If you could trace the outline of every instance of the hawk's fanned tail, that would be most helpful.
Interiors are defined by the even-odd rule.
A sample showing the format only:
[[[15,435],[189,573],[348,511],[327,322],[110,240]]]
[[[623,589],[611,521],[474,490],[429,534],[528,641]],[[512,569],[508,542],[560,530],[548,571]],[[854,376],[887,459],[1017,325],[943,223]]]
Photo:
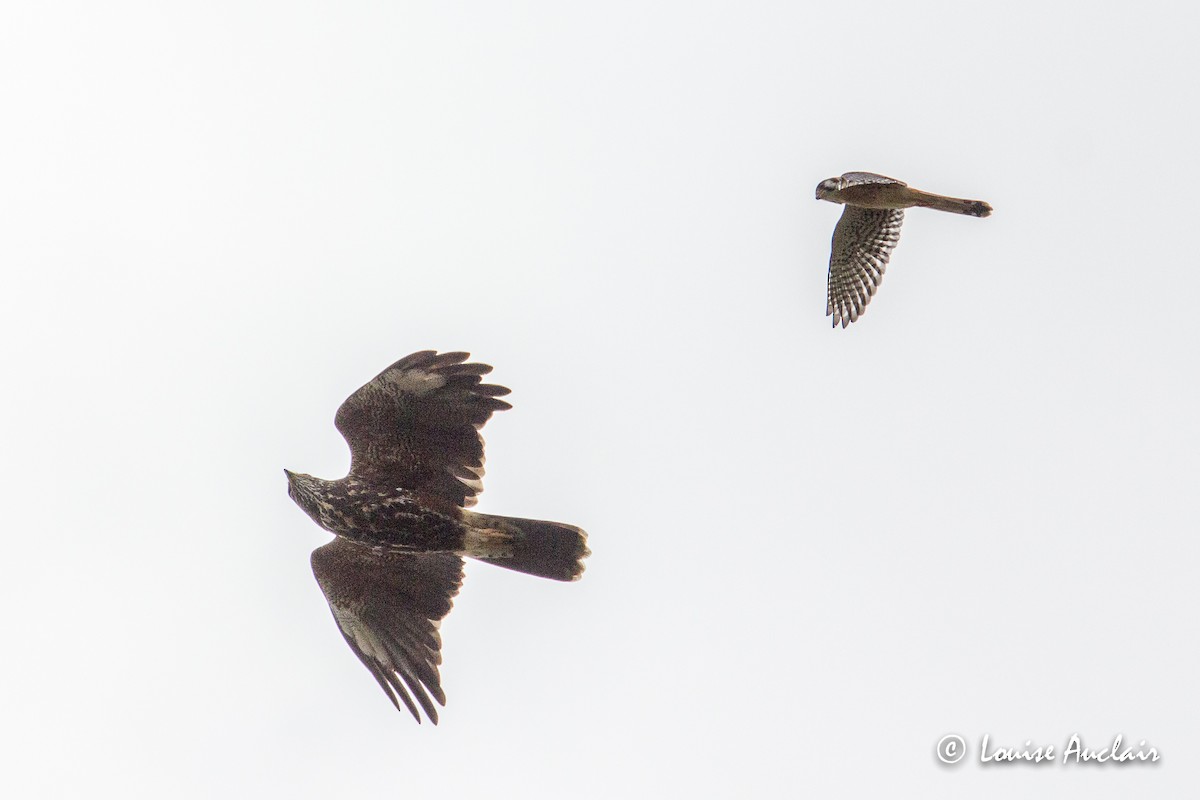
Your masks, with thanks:
[[[561,581],[578,581],[584,570],[583,559],[591,554],[586,544],[587,534],[580,528],[562,523],[500,516],[464,511],[462,520],[471,527],[466,555],[501,567],[536,576]]]

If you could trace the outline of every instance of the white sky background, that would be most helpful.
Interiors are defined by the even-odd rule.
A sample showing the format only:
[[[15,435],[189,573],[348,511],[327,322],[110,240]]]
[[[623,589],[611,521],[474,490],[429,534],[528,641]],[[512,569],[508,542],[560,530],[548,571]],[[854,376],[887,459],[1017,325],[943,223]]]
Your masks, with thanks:
[[[0,343],[4,362],[5,644],[0,700],[3,782],[25,796],[523,797],[710,796],[1116,797],[1177,795],[1200,780],[1195,610],[1197,445],[1197,153],[1195,16],[1179,4],[1038,4],[1025,9],[961,3],[243,3],[145,3],[13,4],[0,11]],[[487,425],[488,473],[479,511],[568,521],[587,528],[594,553],[583,582],[562,586],[474,563],[444,632],[446,707],[437,729],[397,713],[340,638],[307,563],[326,536],[287,498],[283,468],[336,478],[349,464],[332,416],[343,398],[397,357],[421,348],[468,349],[512,389],[515,407]],[[935,192],[988,200],[997,210],[986,221],[913,209],[876,301],[851,329],[831,331],[823,310],[830,235],[841,209],[812,199],[817,181],[852,169],[882,172]],[[1158,766],[979,766],[978,738],[1062,747],[1074,731],[1098,749],[1118,733],[1160,748]],[[933,744],[949,731],[966,736],[972,754],[954,770],[936,763]]]

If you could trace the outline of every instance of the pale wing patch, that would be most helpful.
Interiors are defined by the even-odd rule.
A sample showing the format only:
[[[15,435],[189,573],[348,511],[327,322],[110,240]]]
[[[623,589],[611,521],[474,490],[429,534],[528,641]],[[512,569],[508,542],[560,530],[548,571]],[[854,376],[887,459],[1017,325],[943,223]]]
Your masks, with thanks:
[[[382,380],[400,392],[420,396],[428,394],[446,385],[446,380],[444,376],[415,369],[397,370],[381,376]]]
[[[361,624],[358,616],[340,605],[331,603],[330,605],[337,624],[348,637],[356,644],[363,654],[381,663],[386,663],[389,656],[387,651],[380,640],[376,637],[368,626]]]

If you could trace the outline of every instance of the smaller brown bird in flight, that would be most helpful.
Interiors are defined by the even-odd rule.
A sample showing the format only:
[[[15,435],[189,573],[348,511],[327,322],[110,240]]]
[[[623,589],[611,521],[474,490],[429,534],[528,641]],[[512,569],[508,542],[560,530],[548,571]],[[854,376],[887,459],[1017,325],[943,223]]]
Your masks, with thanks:
[[[289,495],[316,523],[337,537],[311,554],[312,568],[344,639],[398,709],[401,701],[420,723],[419,705],[434,724],[439,720],[433,701],[446,705],[439,674],[441,640],[438,629],[462,583],[463,555],[536,576],[563,581],[577,580],[584,570],[582,560],[590,554],[582,529],[562,523],[489,515],[466,510],[482,489],[484,443],[478,432],[494,412],[511,408],[501,397],[510,393],[506,387],[480,382],[491,366],[467,362],[469,353],[424,351],[401,358],[351,395],[337,411],[334,423],[351,448],[350,474],[334,481],[286,471]]]
[[[834,231],[828,278],[827,315],[832,315],[833,327],[845,327],[862,315],[880,283],[892,252],[898,241],[905,208],[916,206],[978,217],[987,217],[993,212],[991,206],[985,202],[948,197],[914,189],[895,179],[869,172],[851,172],[822,181],[816,188],[816,198],[846,206]]]

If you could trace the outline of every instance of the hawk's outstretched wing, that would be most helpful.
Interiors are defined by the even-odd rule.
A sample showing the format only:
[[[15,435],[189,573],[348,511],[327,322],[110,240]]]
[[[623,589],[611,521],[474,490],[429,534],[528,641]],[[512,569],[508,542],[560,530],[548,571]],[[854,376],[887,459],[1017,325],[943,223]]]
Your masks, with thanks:
[[[360,477],[373,484],[382,483],[415,491],[434,511],[474,504],[476,494],[482,490],[483,441],[478,432],[494,411],[511,408],[510,404],[496,398],[510,393],[506,387],[481,383],[481,377],[493,369],[486,364],[464,363],[470,354],[461,352],[438,354],[434,351],[421,351],[402,358],[351,395],[339,408],[334,422],[350,446],[352,459],[350,475]]]
[[[437,624],[448,614],[463,579],[462,559],[450,554],[405,555],[375,552],[369,547],[339,537],[312,552],[311,566],[337,623],[350,648],[371,673],[398,709],[401,701],[420,723],[417,703],[435,725],[439,719],[433,700],[444,706],[445,697],[440,685],[441,642]]]
[[[827,315],[833,315],[833,326],[840,324],[844,328],[862,314],[881,281],[892,251],[898,242],[904,212],[899,209],[870,209],[846,205],[834,232],[828,278]]]

